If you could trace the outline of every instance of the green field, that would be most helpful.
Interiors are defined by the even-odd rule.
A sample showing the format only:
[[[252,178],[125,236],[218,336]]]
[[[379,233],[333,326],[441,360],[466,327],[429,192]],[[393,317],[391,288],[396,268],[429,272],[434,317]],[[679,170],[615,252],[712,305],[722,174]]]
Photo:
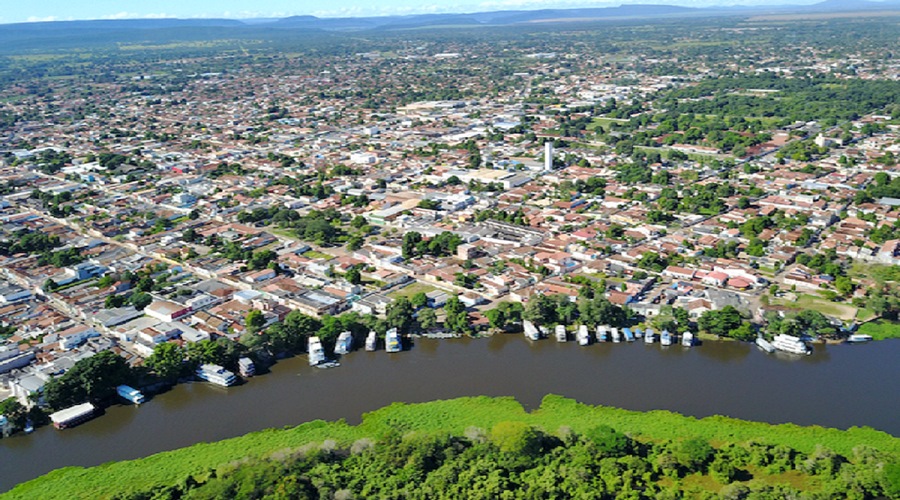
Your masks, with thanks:
[[[389,294],[388,296],[395,299],[402,296],[409,298],[418,293],[421,292],[427,293],[437,289],[430,285],[420,282],[414,282]]]
[[[862,324],[859,328],[858,333],[861,334],[871,335],[874,340],[896,339],[900,339],[900,323],[891,322],[886,320],[877,320]]]
[[[211,472],[244,460],[278,456],[308,444],[333,440],[336,446],[346,447],[363,438],[381,439],[386,436],[431,433],[463,435],[471,428],[490,429],[502,422],[521,422],[552,434],[565,428],[582,433],[602,423],[645,443],[700,437],[715,446],[753,442],[770,445],[782,445],[810,454],[820,445],[846,456],[852,456],[854,448],[864,445],[895,456],[900,454],[900,440],[886,433],[869,428],[832,429],[815,426],[803,427],[791,424],[772,425],[717,416],[698,419],[666,411],[637,412],[608,407],[586,405],[558,396],[546,396],[539,409],[529,413],[515,399],[479,397],[411,404],[398,403],[364,415],[361,425],[351,426],[342,421],[334,422],[313,421],[291,428],[266,430],[219,442],[201,444],[132,461],[114,462],[91,468],[70,467],[57,470],[37,479],[21,484],[0,498],[39,498],[43,499],[106,498],[149,490],[157,486],[180,484],[190,476],[201,479],[209,477]]]
[[[798,297],[796,301],[774,300],[771,303],[798,309],[808,309],[817,311],[825,315],[832,316],[847,321],[855,319],[859,312],[856,307],[846,304],[832,302],[816,295],[803,294]]]

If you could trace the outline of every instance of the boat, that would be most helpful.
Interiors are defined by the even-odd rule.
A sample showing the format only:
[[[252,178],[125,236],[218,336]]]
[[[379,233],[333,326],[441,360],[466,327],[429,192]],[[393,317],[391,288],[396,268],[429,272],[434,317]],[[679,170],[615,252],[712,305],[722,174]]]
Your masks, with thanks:
[[[76,426],[90,419],[94,416],[96,409],[92,404],[88,402],[70,407],[53,413],[49,417],[55,427],[60,430]]]
[[[531,321],[525,320],[523,323],[524,333],[525,337],[529,340],[535,341],[540,339],[541,335],[540,331]]]
[[[646,344],[651,344],[655,342],[655,333],[653,329],[648,328],[644,336],[644,340]]]
[[[343,331],[338,337],[335,347],[335,353],[343,355],[347,354],[351,351],[352,347],[352,334],[348,331]]]
[[[555,337],[558,342],[566,342],[567,338],[566,328],[562,325],[556,325],[554,332]]]
[[[238,359],[238,364],[239,372],[241,376],[246,378],[251,377],[255,375],[255,364],[250,358],[246,357],[242,357]]]
[[[598,342],[606,342],[609,340],[609,336],[608,331],[606,326],[600,326],[598,325],[596,329],[596,336]]]
[[[138,390],[126,385],[119,385],[116,389],[118,395],[122,398],[132,403],[132,404],[139,405],[145,402],[145,396]]]
[[[224,387],[227,387],[235,384],[237,380],[234,374],[230,371],[219,365],[213,364],[202,364],[195,372],[196,376],[202,380]]]
[[[387,352],[392,353],[400,352],[402,349],[401,339],[398,330],[395,328],[390,328],[386,333],[386,348]]]
[[[308,341],[308,360],[310,366],[316,366],[326,361],[324,349],[318,336],[311,336]]]
[[[621,341],[621,335],[619,331],[616,327],[612,327],[611,329],[611,333],[612,341],[615,343],[620,343]]]
[[[634,337],[633,333],[630,328],[625,327],[627,328],[623,328],[622,332],[626,341],[628,342],[632,342],[634,341]]]
[[[694,344],[694,336],[692,332],[688,331],[686,331],[683,335],[681,345],[687,347],[692,347]]]
[[[767,340],[761,335],[759,335],[755,342],[758,347],[768,353],[771,353],[775,351],[775,347]]]
[[[580,325],[576,337],[577,341],[580,346],[588,346],[590,343],[590,336],[588,328],[586,325]]]
[[[31,420],[29,418],[25,423],[23,430],[26,434],[31,434],[34,430],[34,426]]]
[[[774,337],[772,344],[775,349],[792,354],[802,354],[809,355],[812,351],[803,341],[796,337],[783,334],[779,334]]]
[[[859,343],[871,341],[874,339],[871,335],[863,334],[853,334],[848,337],[847,342],[850,343]]]
[[[660,342],[661,346],[671,346],[673,342],[673,337],[668,330],[663,330],[660,335]]]
[[[373,330],[369,332],[369,333],[366,339],[365,346],[365,351],[375,351],[377,347],[377,333]]]
[[[635,328],[633,331],[633,333],[635,337],[635,339],[640,339],[644,336],[644,332],[639,328]]]

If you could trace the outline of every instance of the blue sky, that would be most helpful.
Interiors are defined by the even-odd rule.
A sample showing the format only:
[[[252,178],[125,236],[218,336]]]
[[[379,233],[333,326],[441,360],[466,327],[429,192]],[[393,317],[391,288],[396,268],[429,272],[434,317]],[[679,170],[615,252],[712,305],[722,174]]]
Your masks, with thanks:
[[[342,17],[447,12],[469,12],[514,9],[605,7],[634,3],[682,5],[686,6],[802,4],[815,3],[820,0],[601,0],[597,1],[573,0],[461,0],[446,2],[427,0],[338,0],[321,1],[301,0],[153,0],[149,1],[129,0],[52,0],[26,1],[4,0],[0,12],[0,23],[87,19],[161,18],[169,17],[188,18],[204,17],[229,18],[284,17],[294,15],[315,15],[321,17]]]

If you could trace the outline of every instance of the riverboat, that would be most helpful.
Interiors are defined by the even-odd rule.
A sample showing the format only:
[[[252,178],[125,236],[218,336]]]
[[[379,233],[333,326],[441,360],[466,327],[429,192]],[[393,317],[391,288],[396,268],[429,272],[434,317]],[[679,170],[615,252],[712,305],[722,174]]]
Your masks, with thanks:
[[[366,339],[365,346],[365,350],[371,352],[376,350],[377,346],[377,333],[373,330],[369,332],[369,333]]]
[[[648,328],[644,334],[644,338],[645,344],[651,344],[655,342],[655,333],[653,329]]]
[[[783,334],[779,334],[774,337],[772,344],[775,349],[793,354],[803,354],[807,355],[811,354],[811,349],[802,341],[799,338]]]
[[[238,359],[238,366],[239,372],[241,376],[247,378],[251,377],[255,375],[255,364],[250,358],[246,357],[242,357]]]
[[[850,343],[860,343],[872,341],[873,339],[872,335],[862,334],[853,334],[848,337],[847,342]]]
[[[92,418],[95,414],[96,408],[90,403],[83,403],[56,412],[50,415],[50,419],[55,427],[60,430],[76,426]]]
[[[567,334],[565,326],[561,325],[556,325],[554,332],[554,335],[557,342],[567,342]]]
[[[116,390],[119,396],[132,404],[139,405],[145,402],[145,396],[138,390],[126,385],[119,385]]]
[[[352,347],[352,334],[348,331],[343,331],[339,336],[336,343],[335,348],[335,353],[343,355],[347,354],[351,351]]]
[[[324,349],[318,336],[311,336],[308,341],[308,360],[310,366],[315,366],[325,362],[326,358],[325,357]]]
[[[671,333],[667,330],[662,330],[660,337],[660,342],[661,346],[671,346],[673,342],[673,337]]]
[[[386,348],[387,352],[392,353],[400,352],[402,350],[402,346],[400,336],[396,328],[390,328],[386,333]]]
[[[602,326],[598,325],[596,328],[596,336],[598,342],[606,342],[609,340],[609,336],[608,331],[606,326]]]
[[[626,341],[629,342],[633,342],[635,338],[631,329],[626,327],[627,328],[623,328],[622,332]]]
[[[577,338],[576,336],[577,341],[580,346],[588,346],[590,343],[590,336],[589,331],[587,325],[580,325],[577,334]]]
[[[231,371],[227,370],[221,366],[214,364],[204,364],[197,368],[195,375],[202,380],[224,387],[228,387],[234,385],[237,380],[235,375]]]
[[[529,340],[535,341],[540,339],[541,335],[540,330],[530,321],[526,320],[523,322],[524,336]]]
[[[775,351],[775,347],[767,340],[761,335],[759,335],[755,342],[758,347],[767,353],[771,353]]]
[[[616,327],[612,327],[611,330],[612,343],[620,343],[622,338],[621,335],[619,331]]]
[[[694,346],[694,342],[695,338],[692,332],[686,330],[682,337],[681,345],[685,347],[690,347]]]

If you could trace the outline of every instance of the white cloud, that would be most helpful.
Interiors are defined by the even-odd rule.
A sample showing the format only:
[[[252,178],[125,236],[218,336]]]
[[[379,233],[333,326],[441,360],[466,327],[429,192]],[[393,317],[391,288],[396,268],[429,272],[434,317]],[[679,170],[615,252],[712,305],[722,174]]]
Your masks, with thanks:
[[[51,22],[60,20],[58,17],[54,16],[39,17],[37,16],[31,16],[26,19],[27,22]]]
[[[163,13],[158,13],[142,14],[123,11],[113,14],[102,16],[101,19],[108,20],[137,19],[157,19],[172,18],[177,17],[172,15]]]

